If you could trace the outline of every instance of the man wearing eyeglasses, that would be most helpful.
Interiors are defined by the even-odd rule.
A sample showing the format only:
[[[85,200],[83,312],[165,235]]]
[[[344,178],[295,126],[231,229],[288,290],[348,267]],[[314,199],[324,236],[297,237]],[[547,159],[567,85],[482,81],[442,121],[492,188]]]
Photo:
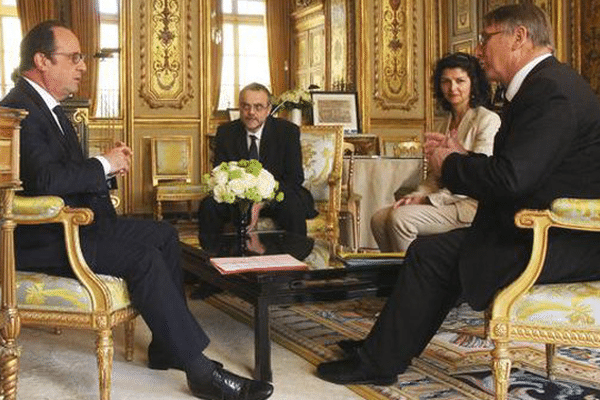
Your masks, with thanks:
[[[24,196],[54,195],[62,197],[68,206],[92,208],[95,222],[80,229],[81,244],[85,259],[94,272],[123,278],[127,283],[131,300],[153,333],[148,352],[148,366],[154,369],[176,368],[185,371],[189,388],[194,396],[204,399],[267,399],[274,390],[269,383],[244,378],[231,373],[202,354],[210,341],[187,307],[183,285],[178,233],[169,223],[118,217],[110,200],[107,179],[117,174],[125,174],[130,170],[132,151],[122,142],[99,157],[85,159],[74,130],[58,103],[77,91],[86,67],[77,37],[66,27],[55,21],[47,21],[36,26],[26,35],[21,44],[20,80],[0,104],[4,106],[28,110],[28,114],[21,124],[20,169]],[[17,268],[69,276],[73,274],[68,263],[62,229],[55,224],[17,227],[15,237]]]
[[[279,184],[279,188],[284,194],[284,201],[267,204],[255,204],[252,209],[250,228],[254,226],[259,215],[272,218],[280,229],[306,236],[306,219],[316,217],[312,195],[303,185],[304,177],[298,126],[288,121],[270,116],[271,109],[270,92],[263,84],[251,83],[242,89],[239,96],[240,119],[223,124],[218,128],[215,140],[214,167],[223,162],[235,161],[254,158],[259,160],[265,169],[271,173]],[[204,234],[212,234],[221,232],[225,223],[229,221],[232,214],[230,205],[218,203],[211,197],[207,197],[202,202],[199,209],[199,222],[200,238],[202,242]]]
[[[330,382],[345,384],[392,384],[424,349],[459,299],[465,300],[476,310],[485,310],[497,291],[515,280],[526,267],[532,247],[532,231],[516,228],[513,215],[520,209],[548,209],[555,198],[600,198],[600,103],[588,83],[568,66],[560,63],[552,55],[553,39],[548,17],[539,7],[526,3],[501,7],[484,16],[482,38],[475,52],[489,79],[505,85],[507,102],[491,156],[468,152],[454,139],[446,139],[436,134],[426,134],[425,152],[429,163],[428,173],[432,174],[454,193],[478,199],[478,209],[471,227],[418,238],[409,247],[394,289],[371,331],[364,341],[342,343],[349,352],[347,359],[320,364],[316,375]],[[600,258],[599,233],[589,232],[576,233],[558,229],[550,232],[547,257],[538,283],[592,281],[600,279]]]

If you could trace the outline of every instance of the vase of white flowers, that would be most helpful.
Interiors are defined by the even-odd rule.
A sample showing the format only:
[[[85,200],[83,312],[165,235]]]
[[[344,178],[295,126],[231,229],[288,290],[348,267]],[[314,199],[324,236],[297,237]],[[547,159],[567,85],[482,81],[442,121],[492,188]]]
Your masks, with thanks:
[[[295,89],[293,90],[289,90],[276,97],[273,102],[275,111],[281,109],[287,110],[290,121],[298,125],[302,125],[302,119],[304,112],[310,110],[312,103],[311,95],[307,90],[299,89]]]
[[[212,194],[213,198],[219,203],[227,203],[233,205],[233,219],[237,229],[239,249],[242,255],[246,253],[247,228],[250,221],[250,212],[253,204],[268,201],[283,201],[283,192],[278,191],[278,183],[270,172],[263,168],[261,163],[257,160],[242,160],[237,161],[224,162],[213,169],[210,174],[204,174],[203,181],[206,191]]]

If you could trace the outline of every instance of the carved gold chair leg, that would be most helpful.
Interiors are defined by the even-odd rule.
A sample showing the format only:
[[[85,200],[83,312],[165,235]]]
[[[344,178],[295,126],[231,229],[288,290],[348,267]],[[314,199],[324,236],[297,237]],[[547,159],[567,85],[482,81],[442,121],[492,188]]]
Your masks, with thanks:
[[[162,212],[162,205],[161,201],[157,200],[156,202],[156,206],[155,219],[159,221],[163,219]]]
[[[495,381],[495,400],[507,400],[507,396],[511,369],[511,358],[510,358],[508,342],[504,341],[494,340],[495,349],[492,352],[492,365]]]
[[[136,323],[134,319],[129,321],[124,324],[125,336],[125,358],[128,362],[133,360],[134,346],[134,341],[135,325]]]
[[[96,345],[97,349],[97,354],[98,370],[100,394],[100,400],[110,400],[110,392],[112,372],[113,355],[114,352],[112,330],[110,329],[99,330],[98,333]]]
[[[4,340],[2,344],[0,360],[1,365],[0,370],[2,400],[16,400],[19,365],[19,350],[15,340]]]
[[[555,358],[556,350],[556,344],[546,344],[546,364],[547,376],[550,381],[554,381],[556,373],[556,367],[554,362]]]

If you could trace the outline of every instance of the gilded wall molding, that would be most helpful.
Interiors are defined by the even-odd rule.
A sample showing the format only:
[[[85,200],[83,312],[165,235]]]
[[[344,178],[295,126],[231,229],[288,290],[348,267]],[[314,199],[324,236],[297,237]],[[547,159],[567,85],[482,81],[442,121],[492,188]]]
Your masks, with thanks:
[[[600,0],[591,0],[581,3],[581,69],[582,75],[588,79],[595,93],[600,97]]]
[[[410,110],[419,99],[418,90],[417,39],[417,29],[416,25],[418,18],[415,1],[387,0],[381,3],[376,2],[373,15],[375,32],[374,55],[375,61],[374,70],[374,100],[379,107],[384,110],[396,109],[401,110]]]
[[[140,33],[140,59],[141,73],[139,95],[152,108],[167,107],[181,109],[193,97],[192,54],[192,27],[191,0],[154,0],[141,2],[140,15],[141,26]]]

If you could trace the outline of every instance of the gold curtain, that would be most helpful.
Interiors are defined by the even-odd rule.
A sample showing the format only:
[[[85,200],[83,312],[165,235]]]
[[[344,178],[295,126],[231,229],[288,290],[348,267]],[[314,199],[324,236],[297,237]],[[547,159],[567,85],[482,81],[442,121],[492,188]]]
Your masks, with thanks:
[[[289,89],[290,81],[290,35],[290,7],[291,1],[271,0],[266,0],[266,19],[268,42],[269,65],[272,91],[274,95],[279,95]]]
[[[51,19],[55,19],[58,17],[55,13],[55,2],[47,0],[39,1],[41,0],[17,0],[17,11],[20,19],[23,36],[36,25],[41,22]]]
[[[80,41],[82,52],[87,55],[86,59],[87,73],[83,74],[83,79],[78,93],[78,97],[89,99],[90,103],[89,115],[96,115],[99,59],[93,56],[99,51],[99,38],[100,18],[96,0],[70,0],[71,12],[71,28]]]
[[[217,110],[218,108],[220,91],[223,54],[223,18],[222,13],[221,0],[211,0],[211,81],[212,87],[211,95],[213,110]]]

